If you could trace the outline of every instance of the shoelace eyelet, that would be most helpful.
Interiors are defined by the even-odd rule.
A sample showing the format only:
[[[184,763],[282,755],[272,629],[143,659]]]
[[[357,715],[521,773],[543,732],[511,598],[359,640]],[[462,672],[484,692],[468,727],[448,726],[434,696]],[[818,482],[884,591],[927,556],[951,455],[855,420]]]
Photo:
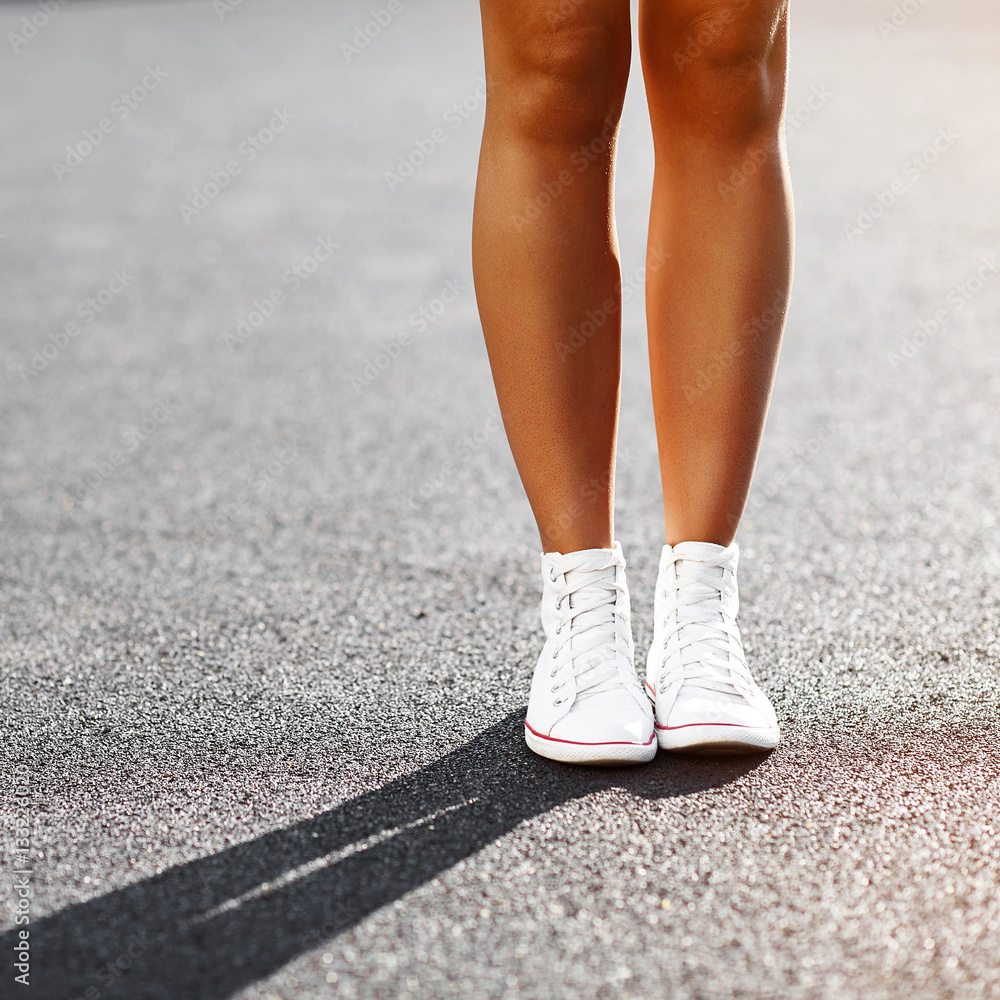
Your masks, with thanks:
[[[552,569],[550,569],[549,576],[550,582],[555,583],[557,578],[554,574]]]

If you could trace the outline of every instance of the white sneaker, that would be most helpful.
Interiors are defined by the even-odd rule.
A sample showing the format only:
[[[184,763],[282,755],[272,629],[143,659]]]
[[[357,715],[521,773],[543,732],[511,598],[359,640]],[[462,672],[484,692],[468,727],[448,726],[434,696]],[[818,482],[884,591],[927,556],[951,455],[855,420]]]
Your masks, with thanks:
[[[728,547],[706,542],[685,542],[663,546],[655,595],[654,637],[647,658],[646,689],[654,703],[659,747],[695,753],[740,753],[774,748],[781,737],[774,708],[749,673],[736,620],[739,604],[736,574],[740,549],[735,542]]]
[[[524,731],[528,748],[545,757],[569,763],[610,764],[649,762],[657,752],[653,715],[635,671],[629,600],[625,577],[625,562],[619,542],[610,549],[590,549],[567,553],[542,553],[541,560],[543,583],[541,617],[546,639],[533,675]]]

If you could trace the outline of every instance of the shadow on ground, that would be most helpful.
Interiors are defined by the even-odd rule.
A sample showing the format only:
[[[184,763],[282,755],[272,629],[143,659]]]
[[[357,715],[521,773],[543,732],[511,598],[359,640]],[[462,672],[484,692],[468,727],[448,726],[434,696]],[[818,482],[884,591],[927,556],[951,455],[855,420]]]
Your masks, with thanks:
[[[107,998],[221,1000],[265,977],[497,840],[522,822],[570,800],[613,787],[652,799],[681,796],[732,782],[767,758],[761,755],[712,760],[660,754],[650,766],[626,769],[591,769],[562,765],[533,756],[522,744],[523,711],[511,715],[436,762],[325,813],[60,912],[31,925],[32,995],[54,1000]],[[12,952],[15,931],[0,938],[4,955]],[[107,968],[116,963],[127,968],[114,976]]]

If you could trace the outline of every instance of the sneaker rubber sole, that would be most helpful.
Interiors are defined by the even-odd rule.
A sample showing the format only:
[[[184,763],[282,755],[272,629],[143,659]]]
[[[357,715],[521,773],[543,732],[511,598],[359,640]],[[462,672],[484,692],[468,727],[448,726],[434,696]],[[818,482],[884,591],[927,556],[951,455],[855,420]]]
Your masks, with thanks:
[[[774,749],[780,740],[779,729],[741,726],[733,724],[691,724],[671,729],[657,725],[656,734],[659,747],[665,750],[695,754],[716,755],[748,753]]]
[[[657,751],[657,740],[655,731],[646,743],[626,742],[598,743],[582,743],[557,739],[537,733],[525,721],[525,738],[527,746],[536,754],[558,762],[599,766],[611,766],[646,763],[652,760]]]

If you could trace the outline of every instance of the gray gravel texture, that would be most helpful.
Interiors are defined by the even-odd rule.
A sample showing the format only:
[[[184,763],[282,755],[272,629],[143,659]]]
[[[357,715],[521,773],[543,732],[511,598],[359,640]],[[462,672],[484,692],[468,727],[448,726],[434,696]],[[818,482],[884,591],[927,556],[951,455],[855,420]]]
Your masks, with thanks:
[[[998,785],[1000,283],[977,273],[999,251],[1000,13],[994,3],[927,0],[883,38],[892,2],[794,0],[789,142],[799,222],[795,292],[769,425],[741,538],[744,635],[755,672],[776,703],[785,737],[774,754],[709,761],[661,754],[645,769],[587,770],[545,762],[522,747],[521,721],[539,637],[536,535],[499,422],[471,285],[469,227],[483,108],[478,8],[460,0],[407,0],[366,49],[344,55],[373,2],[94,3],[72,0],[16,49],[10,39],[41,6],[6,3],[0,9],[0,260],[3,447],[0,451],[0,654],[4,844],[0,995],[66,1000],[377,997],[974,1000],[999,996]],[[661,515],[640,293],[626,303],[618,531],[629,561],[639,655],[648,645]],[[636,57],[621,139],[617,204],[625,277],[639,287],[653,156]],[[30,989],[14,983],[16,867],[30,861]],[[392,191],[385,175],[439,128],[446,138]],[[844,227],[887,189],[894,201],[851,240]],[[67,153],[97,128],[104,138],[87,156]],[[28,854],[12,853],[27,817]]]

